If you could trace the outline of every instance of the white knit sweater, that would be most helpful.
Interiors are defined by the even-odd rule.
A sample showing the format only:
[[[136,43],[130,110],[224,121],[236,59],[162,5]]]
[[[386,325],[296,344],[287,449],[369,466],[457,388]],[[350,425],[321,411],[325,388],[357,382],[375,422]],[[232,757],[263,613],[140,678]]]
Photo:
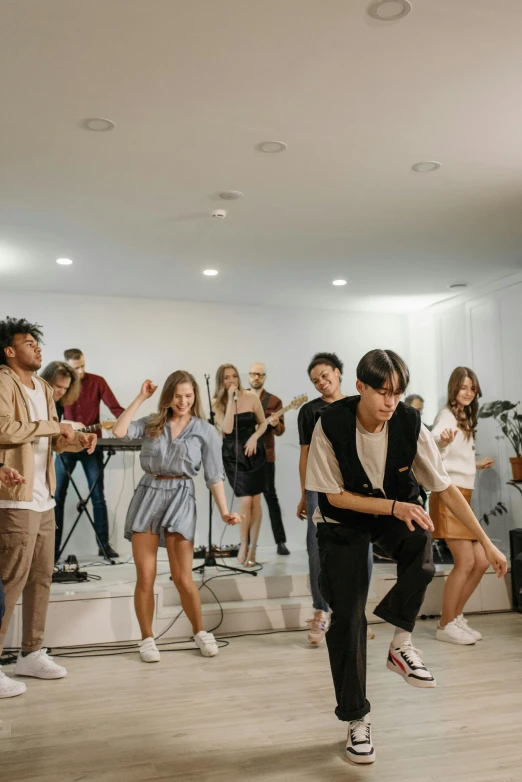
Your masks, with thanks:
[[[473,437],[466,438],[463,432],[457,426],[457,420],[449,408],[445,407],[437,414],[431,433],[439,447],[444,466],[454,484],[464,489],[475,489],[476,466],[475,442]],[[457,435],[452,443],[445,447],[440,446],[440,434],[447,428],[457,431]]]

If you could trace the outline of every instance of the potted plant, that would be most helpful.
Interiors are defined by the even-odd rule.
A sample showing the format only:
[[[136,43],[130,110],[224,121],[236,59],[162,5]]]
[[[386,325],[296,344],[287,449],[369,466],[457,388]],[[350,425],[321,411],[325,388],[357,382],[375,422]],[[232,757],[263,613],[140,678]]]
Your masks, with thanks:
[[[503,434],[508,439],[515,451],[516,457],[510,457],[511,468],[512,466],[513,481],[522,481],[522,415],[518,410],[519,403],[498,400],[493,402],[483,404],[480,409],[478,415],[479,418],[494,418],[500,427]]]

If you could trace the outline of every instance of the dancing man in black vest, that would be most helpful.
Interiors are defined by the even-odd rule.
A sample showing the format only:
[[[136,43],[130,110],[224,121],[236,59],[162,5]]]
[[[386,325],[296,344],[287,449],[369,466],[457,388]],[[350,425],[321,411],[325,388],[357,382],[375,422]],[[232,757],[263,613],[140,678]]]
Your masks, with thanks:
[[[344,398],[326,407],[316,425],[308,457],[306,489],[319,492],[318,535],[321,564],[320,589],[332,612],[331,625],[326,637],[337,703],[336,716],[349,723],[346,750],[347,759],[357,763],[372,763],[375,759],[369,715],[370,705],[366,697],[366,627],[365,608],[369,586],[367,560],[369,542],[376,542],[397,564],[397,581],[375,610],[374,614],[396,627],[387,658],[388,669],[401,675],[409,685],[426,688],[436,687],[436,683],[410,638],[427,587],[434,575],[431,538],[432,522],[423,507],[420,485],[438,494],[450,510],[484,547],[488,560],[501,578],[507,572],[506,558],[489,540],[460,492],[451,482],[443,466],[438,449],[428,431],[421,423],[418,411],[399,401],[409,382],[409,371],[403,360],[391,350],[373,350],[362,358],[357,368],[357,396]]]

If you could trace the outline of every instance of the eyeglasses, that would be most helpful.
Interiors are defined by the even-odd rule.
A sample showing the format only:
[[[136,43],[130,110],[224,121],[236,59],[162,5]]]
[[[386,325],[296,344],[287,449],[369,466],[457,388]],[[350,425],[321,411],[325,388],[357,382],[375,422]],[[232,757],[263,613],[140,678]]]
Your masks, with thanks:
[[[249,376],[253,377],[257,377],[262,378],[266,377],[266,373],[254,372],[249,372]]]

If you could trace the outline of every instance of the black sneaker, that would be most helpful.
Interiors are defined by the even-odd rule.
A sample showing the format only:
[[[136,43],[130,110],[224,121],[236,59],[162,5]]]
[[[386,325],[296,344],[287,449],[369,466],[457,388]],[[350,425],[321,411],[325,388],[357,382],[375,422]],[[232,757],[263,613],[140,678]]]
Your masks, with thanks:
[[[106,556],[111,559],[118,558],[119,554],[107,543],[106,545],[105,543],[105,552],[100,546],[98,550],[98,555],[101,556]]]
[[[375,761],[376,755],[371,736],[371,723],[368,715],[360,720],[354,720],[349,723],[346,747],[346,756],[349,761],[359,764],[369,764]]]
[[[277,544],[277,554],[280,555],[289,555],[290,553],[285,543],[283,542]]]

